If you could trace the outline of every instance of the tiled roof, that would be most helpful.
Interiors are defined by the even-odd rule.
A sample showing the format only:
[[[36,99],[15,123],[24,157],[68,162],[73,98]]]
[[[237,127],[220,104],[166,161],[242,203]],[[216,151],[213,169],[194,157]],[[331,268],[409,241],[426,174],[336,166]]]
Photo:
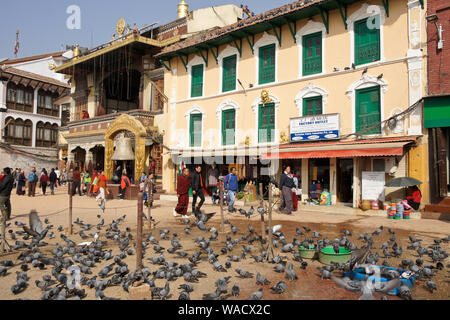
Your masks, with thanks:
[[[241,20],[235,23],[204,34],[199,35],[188,38],[184,41],[176,43],[163,49],[161,53],[155,56],[158,57],[186,48],[195,46],[204,42],[219,38],[239,30],[283,16],[320,3],[326,2],[329,0],[301,0],[303,1],[298,1],[267,11],[258,15]]]
[[[14,75],[34,80],[66,88],[70,88],[70,85],[67,84],[50,77],[44,76],[34,73],[22,70],[13,67],[3,66],[4,65],[0,66],[0,76],[7,74]]]
[[[62,51],[60,52],[50,53],[38,55],[27,57],[9,60],[7,60],[1,63],[6,65],[17,64],[31,61],[38,60],[48,57],[58,57],[62,56],[65,52],[66,51]]]

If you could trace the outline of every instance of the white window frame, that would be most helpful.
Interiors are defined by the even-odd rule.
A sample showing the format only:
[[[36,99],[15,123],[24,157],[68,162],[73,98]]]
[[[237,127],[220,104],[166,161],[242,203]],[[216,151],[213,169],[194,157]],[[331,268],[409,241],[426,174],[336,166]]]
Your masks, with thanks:
[[[238,114],[239,106],[235,101],[231,100],[225,100],[220,104],[216,110],[216,115],[219,122],[218,127],[220,130],[219,138],[220,140],[217,144],[225,148],[230,148],[238,146],[237,139],[240,135],[238,133]],[[227,111],[225,110],[235,110],[235,142],[234,144],[224,145],[223,142],[222,131],[223,133],[222,123],[222,119],[223,111]]]
[[[199,105],[193,105],[186,113],[185,112],[187,137],[185,145],[187,149],[194,150],[199,150],[203,149],[204,143],[204,136],[205,130],[204,126],[206,115],[206,114],[203,109],[198,106]],[[190,138],[191,140],[190,131],[190,116],[193,114],[201,114],[202,116],[202,120],[201,141],[201,146],[191,147],[190,144]]]
[[[220,94],[225,94],[232,93],[238,90],[237,79],[238,79],[239,61],[239,52],[236,48],[229,45],[219,54],[218,59],[218,60],[220,71],[220,86],[218,92]],[[223,89],[223,60],[234,55],[236,55],[236,86],[234,90],[224,92]]]
[[[188,69],[189,78],[188,95],[189,99],[195,99],[200,98],[205,96],[205,87],[206,69],[206,65],[204,61],[200,56],[196,55],[195,54],[194,58],[189,61],[187,65]],[[201,65],[199,64],[203,65],[203,76],[202,91],[202,95],[197,97],[193,97],[191,96],[192,92],[192,67],[194,66]]]
[[[384,7],[379,5],[370,5],[367,3],[363,3],[360,8],[347,18],[347,24],[348,30],[350,34],[350,65],[355,62],[355,45],[354,36],[355,38],[354,29],[354,23],[359,20],[378,15],[380,15],[380,60],[364,64],[358,65],[358,68],[367,66],[373,64],[386,61],[384,54],[384,24],[386,20],[386,13]]]
[[[254,44],[254,50],[256,57],[256,66],[255,75],[256,75],[254,87],[263,87],[268,85],[272,85],[278,83],[278,55],[279,47],[278,40],[275,35],[270,35],[266,32],[264,32],[262,37]],[[260,48],[271,44],[275,44],[275,81],[273,82],[263,84],[259,84],[259,50]]]
[[[325,68],[325,47],[326,29],[325,25],[321,22],[317,22],[310,19],[296,34],[296,40],[299,52],[299,73],[298,77],[299,79],[317,76],[317,75],[321,75],[326,73]],[[322,72],[315,74],[303,76],[303,36],[304,36],[318,32],[322,32],[322,46],[321,50],[322,60]]]
[[[270,98],[275,106],[275,119],[274,128],[275,134],[273,142],[258,142],[259,130],[259,105],[262,104],[262,99],[260,96],[255,100],[253,101],[252,106],[252,110],[255,115],[255,126],[254,124],[255,132],[253,135],[253,145],[258,146],[271,146],[279,144],[279,135],[277,121],[278,123],[278,112],[280,101],[276,96],[269,94]]]
[[[311,83],[310,83],[296,95],[295,100],[295,101],[298,111],[300,117],[303,117],[303,99],[306,98],[321,96],[322,98],[322,114],[326,114],[326,108],[328,92],[324,89]]]
[[[348,88],[346,92],[347,97],[351,99],[352,107],[352,133],[356,132],[356,90],[378,86],[380,86],[380,111],[381,121],[385,121],[384,106],[384,95],[387,91],[388,82],[382,78],[379,79],[366,73],[358,80],[351,84]],[[383,124],[381,127],[381,134],[374,134],[364,135],[364,137],[377,137],[386,135]]]

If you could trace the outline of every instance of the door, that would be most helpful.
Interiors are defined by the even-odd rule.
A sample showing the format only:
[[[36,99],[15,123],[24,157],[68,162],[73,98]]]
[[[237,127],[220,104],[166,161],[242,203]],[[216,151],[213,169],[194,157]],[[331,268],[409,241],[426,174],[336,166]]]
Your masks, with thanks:
[[[337,159],[337,197],[339,202],[344,203],[353,203],[353,188],[352,190],[353,182],[353,159],[352,158],[348,159]]]

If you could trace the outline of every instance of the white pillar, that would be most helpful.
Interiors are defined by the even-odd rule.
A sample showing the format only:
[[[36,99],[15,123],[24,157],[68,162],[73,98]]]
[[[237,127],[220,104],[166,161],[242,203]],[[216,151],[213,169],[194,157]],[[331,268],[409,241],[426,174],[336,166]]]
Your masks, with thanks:
[[[337,204],[336,203],[337,197],[337,159],[335,158],[330,158],[330,189],[329,191],[331,195],[331,200],[333,205]]]
[[[36,121],[32,120],[32,147],[34,148],[36,147],[37,131],[37,125]]]
[[[308,199],[309,199],[309,163],[308,159],[303,158],[305,159],[302,159],[302,163],[301,172],[302,170],[301,177],[302,196],[301,198],[302,202]]]
[[[354,158],[353,159],[354,163],[353,168],[353,206],[354,208],[358,208],[360,195],[360,159],[356,157]]]
[[[7,110],[6,102],[7,96],[7,82],[5,81],[0,81],[0,110]]]
[[[39,87],[38,87],[34,90],[33,107],[33,114],[37,114],[37,110],[38,98],[38,93]]]

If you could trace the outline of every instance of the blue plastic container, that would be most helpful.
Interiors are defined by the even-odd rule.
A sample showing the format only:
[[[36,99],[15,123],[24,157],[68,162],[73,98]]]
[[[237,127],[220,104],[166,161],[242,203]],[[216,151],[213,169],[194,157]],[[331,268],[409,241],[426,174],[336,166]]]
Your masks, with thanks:
[[[364,273],[364,268],[359,268],[355,269],[351,272],[346,272],[344,277],[348,277],[353,280],[365,280],[366,276],[365,271]],[[401,284],[408,286],[410,288],[414,287],[415,283],[415,278],[413,275],[410,279],[406,279],[400,278]],[[383,267],[386,269],[394,270],[399,271],[400,275],[407,270],[405,270],[391,267]],[[398,295],[399,293],[399,289],[397,288],[388,293],[390,295]],[[382,277],[381,276],[378,280],[381,282],[385,282],[390,281],[390,279]],[[371,280],[376,280],[378,279],[374,276],[369,276],[368,279]],[[375,267],[379,268],[383,268],[380,266],[375,266]]]

